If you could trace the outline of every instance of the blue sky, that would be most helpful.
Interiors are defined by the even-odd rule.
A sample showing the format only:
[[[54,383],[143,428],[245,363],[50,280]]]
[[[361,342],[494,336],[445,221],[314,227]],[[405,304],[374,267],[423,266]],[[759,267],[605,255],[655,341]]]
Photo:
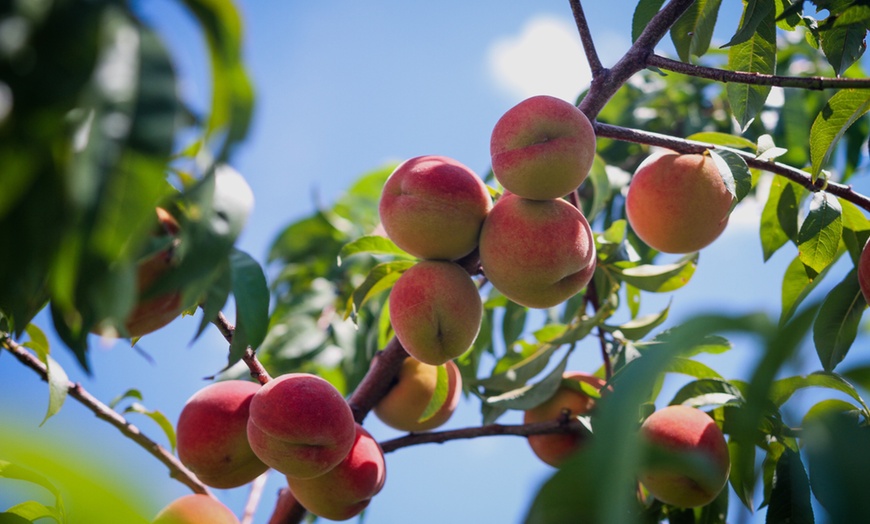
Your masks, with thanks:
[[[491,127],[504,111],[527,96],[544,93],[572,100],[590,79],[567,1],[505,2],[494,1],[268,2],[247,0],[240,3],[246,26],[246,56],[257,91],[257,108],[251,135],[232,162],[253,188],[257,204],[239,246],[264,263],[269,244],[285,225],[334,200],[355,177],[384,163],[424,154],[450,155],[481,173],[488,168]],[[522,438],[497,437],[403,449],[387,456],[387,485],[370,506],[367,522],[520,522],[535,490],[554,470],[536,460]],[[185,400],[206,383],[200,379],[222,368],[227,345],[214,329],[190,345],[197,322],[187,317],[139,342],[157,363],[153,366],[122,342],[113,344],[94,339],[92,358],[94,377],[85,377],[57,342],[54,355],[72,377],[106,402],[131,387],[141,390],[147,408],[161,410],[174,422]],[[0,416],[17,430],[60,443],[71,453],[85,455],[98,451],[113,470],[129,473],[149,491],[144,510],[151,513],[188,490],[169,478],[161,465],[72,400],[56,417],[38,429],[47,401],[47,388],[35,375],[6,356],[0,357]],[[671,322],[705,310],[736,312],[761,310],[778,315],[781,274],[796,252],[789,245],[763,266],[757,231],[757,208],[749,202],[737,211],[724,235],[702,253],[699,269],[688,286],[668,296],[644,295],[643,313],[657,312],[672,299]],[[177,59],[185,94],[200,104],[208,98],[207,61],[191,20],[171,1],[138,2],[141,13],[164,34]],[[628,46],[634,0],[584,3],[604,65],[611,65]],[[709,361],[726,376],[740,376],[757,354],[745,345]],[[595,345],[587,341],[575,352],[571,367],[592,371],[601,364]],[[447,429],[480,424],[478,405],[464,401]],[[256,522],[266,522],[282,479],[272,474]],[[240,514],[247,495],[246,487],[219,493],[231,508]],[[726,2],[723,11],[725,39],[737,27],[737,4]],[[365,425],[380,440],[398,435],[370,416]],[[130,414],[130,420],[162,443],[160,431],[146,418]],[[805,352],[808,369],[816,369],[812,347]],[[503,416],[501,423],[519,422],[518,414]],[[0,509],[7,505],[0,480]],[[50,325],[43,316],[38,320],[47,331]],[[853,354],[844,366],[860,360]]]

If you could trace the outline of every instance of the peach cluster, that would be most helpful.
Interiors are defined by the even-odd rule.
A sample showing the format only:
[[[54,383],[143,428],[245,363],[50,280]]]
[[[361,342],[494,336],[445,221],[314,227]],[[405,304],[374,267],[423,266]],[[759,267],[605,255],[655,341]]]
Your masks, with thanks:
[[[286,476],[295,499],[307,509],[317,515],[338,520],[348,519],[361,512],[381,489],[385,478],[384,456],[377,442],[355,422],[351,409],[339,391],[326,380],[311,374],[293,373],[277,377],[262,386],[247,381],[233,380],[211,384],[193,395],[184,406],[177,425],[177,446],[179,459],[205,484],[217,488],[238,487],[251,481],[270,467]],[[179,502],[183,507],[191,502]]]

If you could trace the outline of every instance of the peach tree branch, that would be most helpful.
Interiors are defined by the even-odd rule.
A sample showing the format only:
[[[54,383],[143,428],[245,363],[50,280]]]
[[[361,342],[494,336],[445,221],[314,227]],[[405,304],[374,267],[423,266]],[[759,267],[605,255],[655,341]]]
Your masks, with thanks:
[[[109,423],[160,461],[169,469],[170,476],[190,488],[194,492],[215,498],[207,487],[196,478],[175,456],[162,446],[143,434],[139,428],[131,423],[116,411],[93,396],[78,383],[67,382],[68,394],[91,411],[99,418]],[[15,358],[38,374],[43,381],[48,381],[48,371],[44,363],[4,333],[0,333],[0,346],[10,352]]]
[[[260,361],[257,359],[255,351],[251,347],[247,347],[242,357],[242,361],[246,364],[250,371],[250,375],[258,381],[263,386],[272,379]],[[235,328],[229,321],[224,314],[219,312],[216,319],[213,322],[227,341],[231,345]]]
[[[606,73],[605,69],[601,62],[595,46],[587,20],[580,1],[578,0],[570,0],[570,4],[581,41],[593,78]]]

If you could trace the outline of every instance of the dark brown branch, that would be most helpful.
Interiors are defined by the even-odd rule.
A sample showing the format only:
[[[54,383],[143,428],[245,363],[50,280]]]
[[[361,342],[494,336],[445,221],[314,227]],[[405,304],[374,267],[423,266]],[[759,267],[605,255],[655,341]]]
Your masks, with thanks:
[[[774,75],[750,72],[732,71],[690,64],[653,54],[648,57],[647,64],[665,70],[724,83],[730,82],[735,83],[796,88],[810,90],[822,90],[830,88],[847,88],[866,89],[870,88],[870,78],[834,78],[814,76],[810,77],[799,77]]]
[[[207,495],[214,498],[213,494],[171,453],[162,446],[144,435],[139,428],[132,424],[120,414],[93,396],[78,383],[68,382],[66,386],[70,397],[75,399],[91,411],[99,418],[109,423],[160,461],[169,469],[170,477],[175,479],[189,487],[193,492]],[[10,352],[15,358],[38,374],[44,382],[48,380],[48,371],[44,363],[10,338],[4,333],[0,333],[0,346]]]
[[[368,372],[348,400],[356,421],[361,424],[369,412],[388,392],[404,361],[409,356],[395,336],[383,350],[376,354],[372,361]]]
[[[298,503],[293,496],[289,488],[285,487],[279,491],[278,499],[275,510],[267,524],[297,524],[302,521],[306,513],[305,508]]]
[[[579,0],[570,0],[570,4],[581,41],[593,78],[606,74],[605,68],[603,66],[597,53],[590,29],[581,4]]]
[[[764,170],[787,178],[812,192],[825,191],[838,197],[851,202],[865,210],[870,212],[870,198],[853,190],[849,185],[817,179],[814,183],[807,172],[781,163],[758,159],[751,153],[718,145],[686,140],[670,136],[595,122],[596,136],[667,148],[682,153],[701,153],[706,150],[711,149],[727,150],[741,156],[750,167]]]
[[[262,385],[266,384],[271,378],[269,374],[257,358],[255,351],[251,348],[247,346],[241,360],[247,365],[250,371],[250,375],[258,381]],[[233,335],[235,328],[228,320],[223,313],[219,312],[217,317],[213,322],[218,328],[228,343],[232,344]]]
[[[577,419],[557,420],[530,424],[510,425],[490,424],[490,425],[451,430],[416,433],[411,433],[407,435],[379,443],[385,454],[406,447],[430,443],[442,443],[454,440],[503,435],[524,436],[543,434],[581,432],[587,431],[585,426]]]

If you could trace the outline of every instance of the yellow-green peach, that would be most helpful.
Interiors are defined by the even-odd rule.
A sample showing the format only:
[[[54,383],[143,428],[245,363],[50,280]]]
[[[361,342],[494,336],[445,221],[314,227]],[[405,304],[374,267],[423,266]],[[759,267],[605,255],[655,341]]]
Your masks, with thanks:
[[[194,394],[186,403],[180,414],[177,425],[177,449],[179,460],[206,485],[223,489],[241,486],[253,480],[269,468],[253,452],[248,442],[246,430],[251,400],[260,387],[256,383],[240,380],[229,380],[208,385]]]
[[[386,475],[384,456],[379,445],[366,430],[357,424],[353,446],[343,461],[324,475],[310,479],[288,478],[288,486],[295,499],[311,513],[332,520],[347,520],[357,515],[369,505],[370,501],[383,487]]]
[[[439,365],[459,356],[471,347],[480,329],[483,307],[477,287],[464,269],[453,262],[424,260],[417,263],[400,276],[390,293],[389,308],[391,324],[399,341],[410,355],[420,361],[432,365]]]
[[[480,240],[480,261],[486,276],[495,288],[516,303],[533,308],[547,308],[560,304],[584,288],[592,278],[595,269],[596,257],[593,235],[587,220],[579,210],[564,200],[534,201],[510,194],[500,198],[485,221]]]
[[[223,504],[210,496],[199,494],[189,494],[175,500],[162,509],[155,517],[151,524],[239,524],[238,518]]]
[[[653,156],[639,166],[630,183],[625,204],[627,218],[631,227],[641,240],[656,250],[669,253],[688,253],[697,251],[713,242],[723,231],[727,224],[733,200],[732,194],[728,190],[713,159],[709,155],[665,153]]]
[[[548,200],[562,197],[575,190],[587,177],[594,159],[596,144],[594,129],[585,114],[572,104],[551,96],[541,95],[529,98],[508,110],[497,122],[492,133],[490,146],[493,172],[504,188],[521,197],[538,200]]]
[[[664,466],[651,467],[640,472],[639,479],[649,492],[656,498],[665,503],[681,507],[696,507],[705,505],[713,501],[725,486],[730,472],[730,458],[727,444],[722,432],[714,420],[706,412],[693,407],[681,405],[672,405],[661,409],[650,415],[643,423],[640,429],[640,437],[648,443],[657,445],[669,451],[679,453],[698,453],[709,459],[710,468],[707,475],[701,476],[676,468]]]
[[[394,385],[375,407],[374,411],[378,418],[387,425],[399,430],[411,432],[427,431],[443,425],[452,415],[458,404],[462,388],[461,376],[458,367],[452,360],[444,364],[448,382],[446,399],[439,409],[429,418],[424,421],[419,420],[434,396],[438,381],[438,367],[421,362],[411,356],[405,360]]]
[[[387,234],[399,247],[418,258],[448,260],[454,260],[463,257],[475,249],[483,221],[492,205],[491,199],[484,183],[471,169],[451,158],[440,156],[422,156],[407,160],[397,167],[387,180],[383,189],[379,207],[380,219]]]
[[[266,464],[289,477],[310,478],[324,474],[344,459],[354,441],[355,424],[351,410],[341,393],[331,384],[321,377],[304,373],[292,373],[277,377],[260,388],[251,400],[247,431],[248,440],[254,453]]]

